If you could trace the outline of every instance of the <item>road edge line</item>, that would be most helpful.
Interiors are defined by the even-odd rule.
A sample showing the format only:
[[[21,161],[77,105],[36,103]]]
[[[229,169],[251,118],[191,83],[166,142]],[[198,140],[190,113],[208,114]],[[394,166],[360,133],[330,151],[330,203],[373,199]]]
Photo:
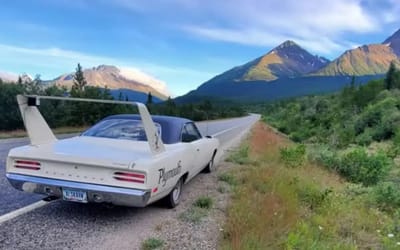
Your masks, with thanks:
[[[50,203],[42,200],[39,201],[18,209],[0,216],[0,224],[1,224],[19,216],[34,210],[38,208],[42,207]]]

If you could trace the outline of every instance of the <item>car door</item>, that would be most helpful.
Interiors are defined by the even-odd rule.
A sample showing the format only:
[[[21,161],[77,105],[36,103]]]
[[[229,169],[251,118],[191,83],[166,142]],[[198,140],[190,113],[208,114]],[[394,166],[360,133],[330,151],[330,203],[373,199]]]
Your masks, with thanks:
[[[189,173],[189,178],[190,178],[197,174],[205,165],[203,165],[204,159],[203,154],[204,148],[202,140],[202,137],[194,123],[190,122],[185,124],[182,130],[181,138],[182,142],[187,144],[191,149],[192,155],[190,156],[192,160],[192,169]]]

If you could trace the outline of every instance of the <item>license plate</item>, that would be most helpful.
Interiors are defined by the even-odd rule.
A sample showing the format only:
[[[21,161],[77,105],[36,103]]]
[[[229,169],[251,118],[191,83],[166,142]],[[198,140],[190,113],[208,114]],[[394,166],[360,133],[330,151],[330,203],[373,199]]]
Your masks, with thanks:
[[[63,200],[76,202],[87,203],[87,193],[84,191],[77,190],[63,189]]]

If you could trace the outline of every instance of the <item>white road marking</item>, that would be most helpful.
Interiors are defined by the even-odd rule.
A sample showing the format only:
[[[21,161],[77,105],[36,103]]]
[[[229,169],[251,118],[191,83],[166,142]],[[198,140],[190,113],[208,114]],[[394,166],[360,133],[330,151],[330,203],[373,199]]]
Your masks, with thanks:
[[[218,136],[225,133],[229,131],[237,128],[242,126],[244,125],[239,125],[237,126],[223,130],[218,132],[212,135],[214,136]]]
[[[6,214],[0,216],[0,224],[24,214],[36,209],[44,206],[50,203],[42,200],[39,201],[29,205],[13,211]]]

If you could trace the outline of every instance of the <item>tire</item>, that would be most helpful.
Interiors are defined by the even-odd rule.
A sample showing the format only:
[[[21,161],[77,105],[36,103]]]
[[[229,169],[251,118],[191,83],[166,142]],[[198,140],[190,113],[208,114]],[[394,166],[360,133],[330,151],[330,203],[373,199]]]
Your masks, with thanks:
[[[216,153],[216,152],[215,150],[211,159],[204,170],[205,173],[210,173],[215,171],[216,169],[215,163],[214,160]]]
[[[174,187],[165,199],[166,204],[168,208],[173,208],[177,206],[180,203],[183,186],[183,180],[184,179],[180,178]]]

